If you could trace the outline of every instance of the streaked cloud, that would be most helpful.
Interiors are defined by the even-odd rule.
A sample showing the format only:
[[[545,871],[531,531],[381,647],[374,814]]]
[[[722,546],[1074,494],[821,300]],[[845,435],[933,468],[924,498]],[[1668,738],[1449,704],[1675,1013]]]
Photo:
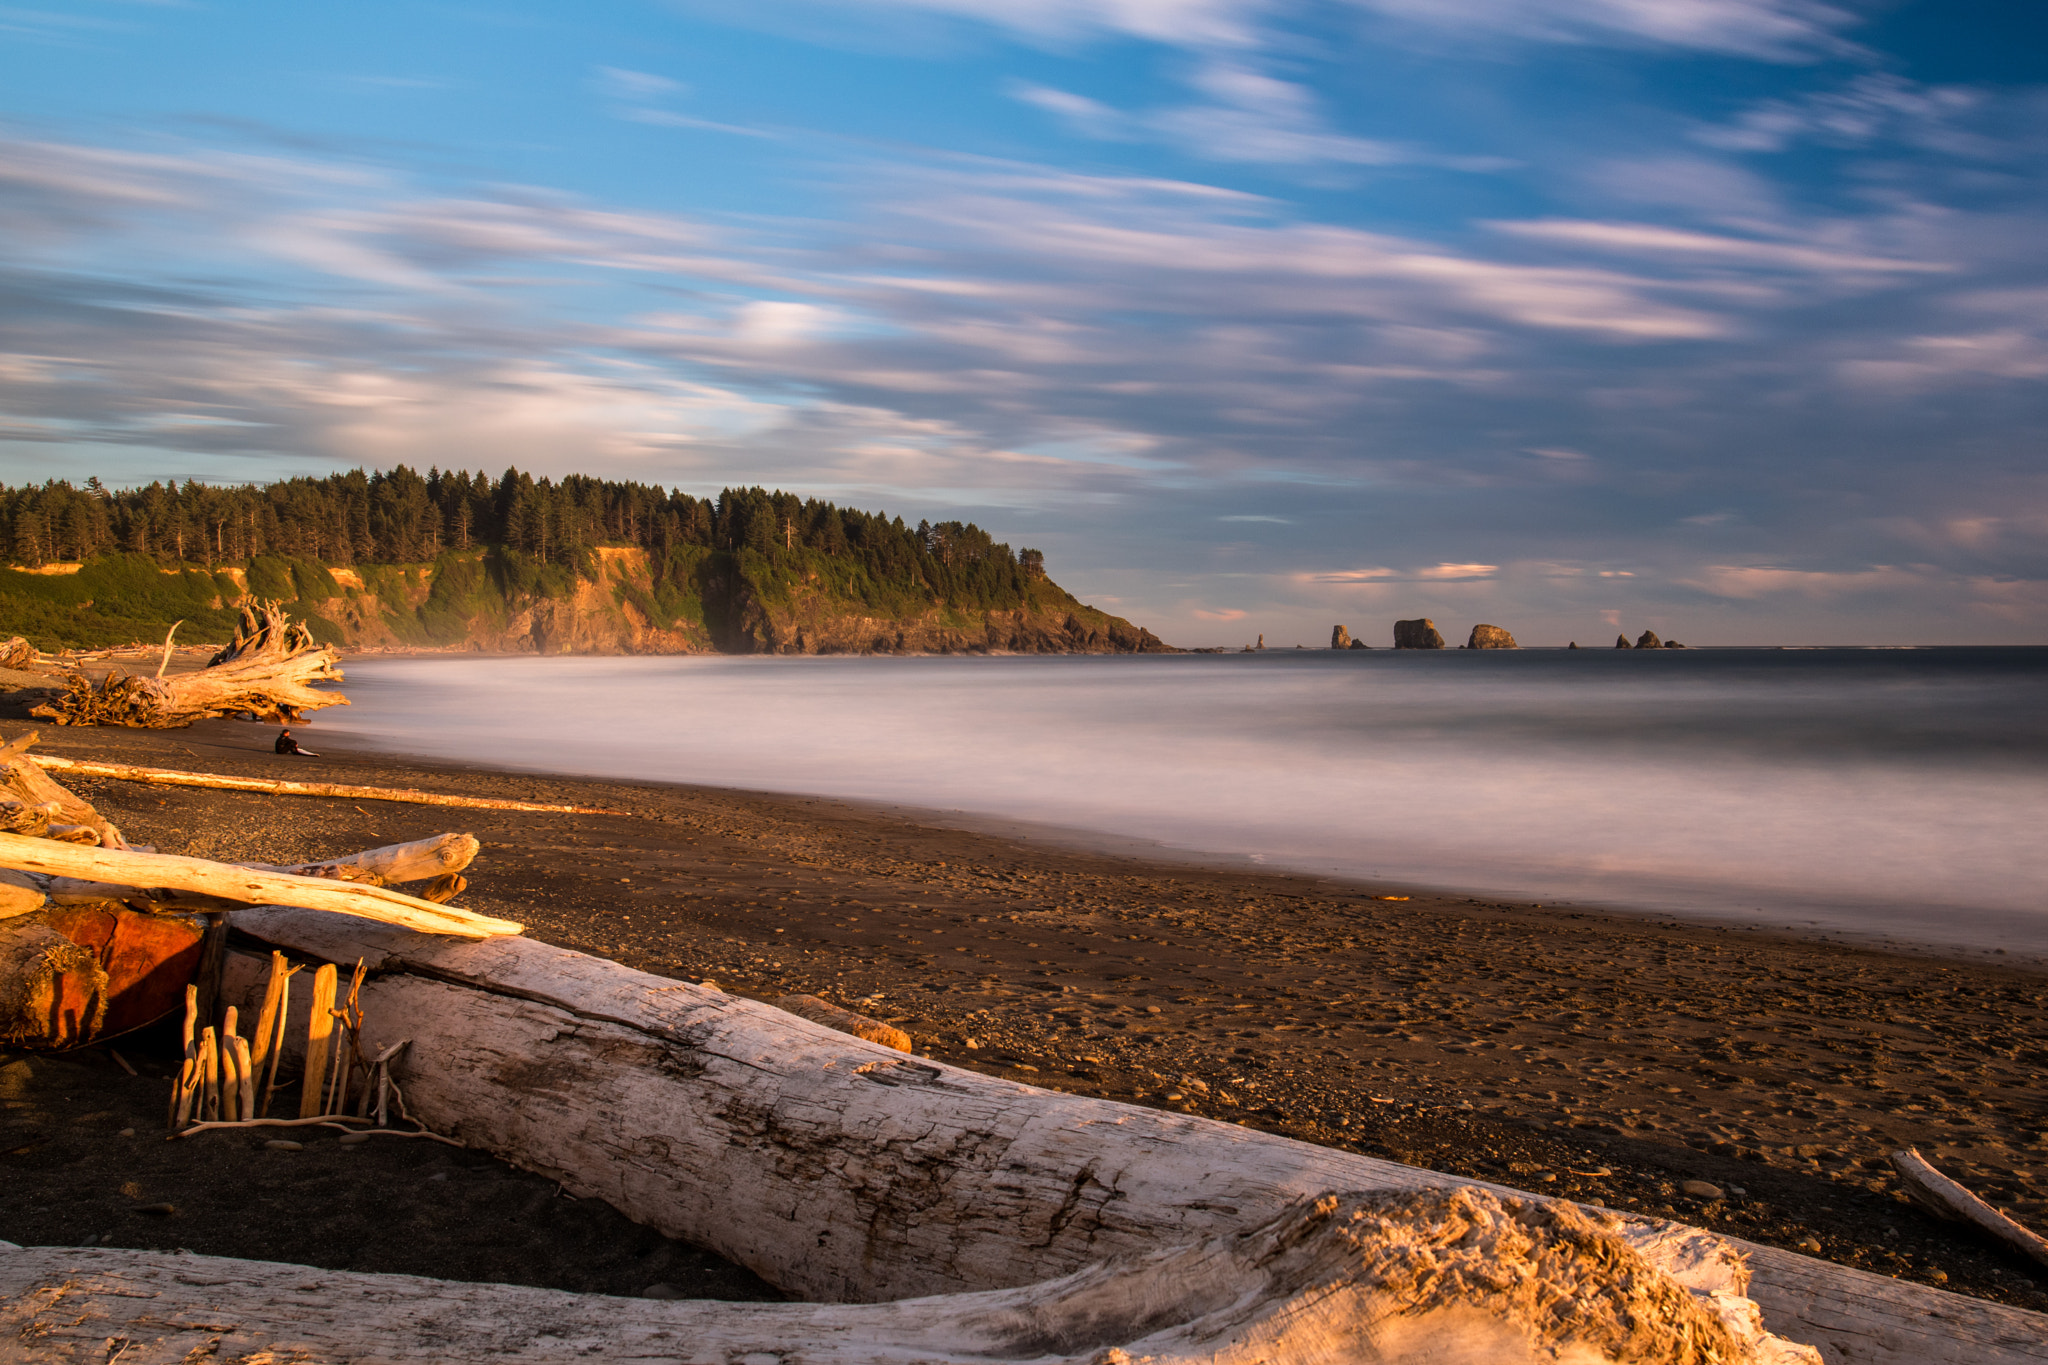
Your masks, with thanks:
[[[1364,8],[1419,25],[1487,36],[1505,34],[1547,42],[1641,44],[1725,53],[1774,61],[1804,61],[1857,51],[1842,35],[1858,21],[1854,11],[1812,0],[1352,0]]]

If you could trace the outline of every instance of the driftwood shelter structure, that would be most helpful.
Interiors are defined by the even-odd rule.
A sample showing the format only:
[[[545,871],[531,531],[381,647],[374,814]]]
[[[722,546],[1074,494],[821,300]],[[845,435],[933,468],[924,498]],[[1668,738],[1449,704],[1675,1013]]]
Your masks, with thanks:
[[[101,820],[94,841],[26,832],[0,835],[0,867],[15,869],[0,941],[91,895],[110,912],[173,920],[231,914],[244,949],[217,953],[205,1018],[246,1019],[286,1072],[317,1070],[336,1048],[321,1019],[333,1005],[356,1056],[377,1059],[376,1089],[305,1085],[297,1121],[376,1128],[387,1090],[403,1122],[501,1157],[745,1265],[804,1303],[661,1302],[104,1248],[0,1248],[0,1360],[152,1362],[645,1360],[840,1365],[858,1362],[1122,1362],[1489,1362],[1910,1365],[2048,1361],[2048,1318],[1887,1279],[1657,1219],[1627,1217],[1286,1139],[1214,1120],[1059,1093],[928,1061],[805,1005],[811,1017],[526,939],[520,929],[393,886],[449,891],[477,850],[463,834],[297,867],[234,867],[135,851]],[[286,957],[313,970],[314,990],[280,991]],[[263,1112],[243,1089],[239,1122]]]

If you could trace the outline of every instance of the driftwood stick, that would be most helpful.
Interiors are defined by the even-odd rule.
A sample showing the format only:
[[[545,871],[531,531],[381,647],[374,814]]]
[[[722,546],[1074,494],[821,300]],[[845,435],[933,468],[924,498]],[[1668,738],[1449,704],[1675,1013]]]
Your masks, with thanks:
[[[403,1039],[385,1048],[375,1059],[376,1081],[375,1121],[378,1128],[382,1129],[388,1127],[388,1103],[390,1092],[389,1064],[396,1054],[410,1043],[411,1039]]]
[[[324,1104],[333,1042],[334,1014],[333,1005],[336,988],[337,972],[333,964],[323,964],[315,971],[299,1117],[304,1118],[330,1112]]]
[[[258,1119],[229,1122],[197,1123],[168,1136],[167,1140],[174,1140],[207,1131],[277,1127],[325,1126],[357,1137],[382,1136],[405,1138],[424,1138],[467,1150],[468,1144],[459,1139],[432,1132],[422,1127],[411,1130],[346,1126],[364,1124],[368,1121],[357,1116],[342,1114],[327,1114],[304,1119]]]
[[[228,926],[225,913],[213,913],[206,916],[206,927],[201,944],[201,954],[194,981],[198,988],[197,1009],[202,1024],[215,1018],[218,1010],[225,969]]]
[[[349,1132],[361,1131],[357,1128],[344,1126],[363,1123],[353,1116],[338,1114],[322,1114],[301,1118],[259,1118],[229,1122],[224,1121],[195,1124],[172,1135],[173,1139],[189,1136],[199,1132],[235,1128],[243,1129],[265,1127],[333,1126]]]
[[[360,785],[247,778],[63,758],[50,755],[33,755],[27,760],[45,768],[91,776],[156,784],[257,792],[266,794],[367,799],[462,808],[598,815],[619,815],[625,813],[614,809],[437,794],[417,790]]]
[[[520,933],[521,925],[437,904],[385,888],[228,865],[202,859],[104,848],[87,848],[0,832],[0,867],[149,888],[195,893],[247,905],[281,904],[350,914],[423,932],[478,938]]]
[[[304,966],[295,966],[284,972],[279,984],[278,1001],[269,1044],[268,1069],[259,1117],[268,1113],[277,1088],[277,1075],[282,1054],[289,1009],[290,978],[302,970]]]
[[[192,1121],[200,1080],[200,1066],[196,1055],[188,1055],[183,1060],[173,1087],[168,1125],[174,1132]]]
[[[208,1025],[200,1035],[200,1058],[202,1086],[199,1114],[202,1121],[217,1121],[220,1117],[220,1064],[217,1029]]]
[[[236,1060],[237,1086],[237,1117],[243,1120],[251,1120],[258,1116],[255,1109],[256,1095],[256,1074],[247,1040],[239,1036],[234,1036],[231,1041]]]
[[[240,1111],[239,1099],[241,1091],[240,1059],[233,1046],[238,1039],[238,1009],[230,1005],[225,1012],[219,1039],[222,1076],[221,1117],[239,1119],[253,1116]]]
[[[341,1006],[335,1012],[340,1024],[339,1063],[335,1068],[332,1089],[327,1108],[331,1112],[346,1112],[355,1070],[362,1062],[360,1050],[361,1015],[360,994],[366,971],[364,960],[359,956]]]
[[[1894,1153],[1891,1160],[1914,1203],[1936,1216],[1970,1224],[2043,1265],[2048,1267],[2048,1241],[2016,1222],[1934,1168],[1913,1148]]]
[[[182,1126],[191,1119],[198,1076],[197,1059],[197,986],[187,984],[185,992],[185,1009],[182,1026],[183,1062],[174,1085],[169,1123],[174,1129]]]
[[[233,1044],[237,1039],[233,1034],[223,1032],[218,1041],[220,1060],[220,1084],[219,1117],[224,1120],[238,1120],[247,1116],[240,1109],[241,1077],[239,1071],[239,1059]]]
[[[165,637],[161,662],[155,678],[162,679],[165,675],[173,655],[172,641],[176,631],[183,622],[182,618],[172,624]]]
[[[259,1072],[269,1058],[284,986],[289,975],[286,960],[281,952],[273,949],[263,999],[254,1033],[252,1049],[252,1059]]]
[[[344,1112],[351,1060],[348,1054],[348,1034],[346,1011],[337,1008],[333,1013],[337,1023],[336,1034],[323,1104],[327,1112]]]

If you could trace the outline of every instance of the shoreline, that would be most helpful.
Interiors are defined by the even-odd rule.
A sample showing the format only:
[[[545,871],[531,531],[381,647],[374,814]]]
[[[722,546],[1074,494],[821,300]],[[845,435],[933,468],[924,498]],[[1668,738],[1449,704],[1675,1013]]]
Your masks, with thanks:
[[[283,860],[466,828],[485,842],[464,905],[525,922],[533,937],[759,998],[814,993],[907,1028],[923,1054],[1011,1079],[1234,1121],[1424,1166],[1667,1217],[2032,1308],[2048,1308],[2048,1274],[1904,1205],[1883,1158],[1907,1144],[2026,1223],[2048,1220],[2048,1154],[2037,1128],[2048,1025],[2039,972],[2016,960],[1891,950],[1716,924],[1157,858],[1119,838],[1107,849],[1060,845],[1014,823],[819,797],[490,769],[335,745],[317,766],[330,779],[616,807],[626,816],[576,817],[149,787],[110,780],[76,783],[137,841],[210,857]],[[42,751],[190,770],[307,777],[267,752],[268,727],[212,722],[171,732],[43,729]],[[1687,1179],[1720,1186],[1720,1199],[1685,1194]]]

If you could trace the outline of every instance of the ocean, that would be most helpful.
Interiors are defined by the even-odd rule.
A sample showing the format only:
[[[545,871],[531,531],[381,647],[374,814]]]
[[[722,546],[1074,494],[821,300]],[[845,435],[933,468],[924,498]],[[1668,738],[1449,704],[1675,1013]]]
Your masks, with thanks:
[[[2048,948],[2048,648],[1904,650],[1275,651],[1236,655],[880,658],[752,657],[366,658],[347,665],[352,708],[319,713],[317,734],[364,747],[527,770],[811,794],[912,807],[1014,833],[1405,887],[1727,920],[1763,927],[2035,956]]]

